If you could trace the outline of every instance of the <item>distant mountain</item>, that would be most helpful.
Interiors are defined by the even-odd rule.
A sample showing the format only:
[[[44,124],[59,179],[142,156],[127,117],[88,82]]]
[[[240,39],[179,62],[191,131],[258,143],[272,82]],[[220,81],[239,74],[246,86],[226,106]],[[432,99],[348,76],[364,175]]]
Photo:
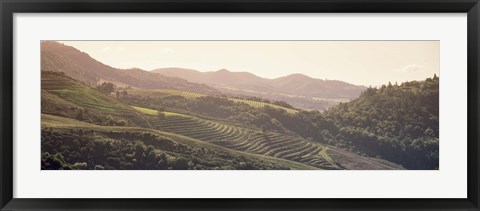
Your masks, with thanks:
[[[188,80],[188,81],[197,83],[199,82],[201,83],[204,79],[205,75],[198,71],[191,69],[173,67],[169,68],[165,68],[157,69],[149,72],[159,73],[160,71],[163,75],[167,76],[172,77],[182,78]]]
[[[251,73],[247,72],[233,72],[223,69],[213,72],[201,72],[194,70],[190,69],[176,68],[160,68],[150,71],[152,72],[161,74],[166,76],[182,78],[191,82],[209,84],[239,85],[242,84],[265,83],[269,80],[257,76]]]
[[[188,91],[192,91],[209,94],[218,94],[218,91],[211,87],[186,81],[177,77],[169,77],[136,68],[132,69],[119,69],[104,64],[94,59],[87,54],[76,49],[76,48],[52,41],[45,41],[41,43],[41,67],[42,71],[46,71],[63,72],[67,75],[75,79],[83,82],[94,87],[98,82],[107,81],[121,85],[141,88],[158,89],[171,89]]]
[[[200,72],[192,69],[172,68],[161,68],[151,71],[166,76],[181,78],[191,82],[206,84],[230,95],[247,96],[253,96],[265,98],[272,100],[282,100],[302,109],[317,109],[322,110],[342,102],[357,98],[366,87],[359,86],[336,80],[325,80],[312,78],[302,74],[294,74],[274,79],[268,79],[260,77],[248,72],[233,72],[223,69],[212,72]]]
[[[357,98],[366,87],[362,86],[353,85],[342,81],[332,80],[325,80],[313,78],[307,76],[302,74],[293,74],[287,76],[274,79],[270,81],[270,85],[276,87],[276,89],[284,93],[314,97],[323,98],[343,98],[352,99]]]

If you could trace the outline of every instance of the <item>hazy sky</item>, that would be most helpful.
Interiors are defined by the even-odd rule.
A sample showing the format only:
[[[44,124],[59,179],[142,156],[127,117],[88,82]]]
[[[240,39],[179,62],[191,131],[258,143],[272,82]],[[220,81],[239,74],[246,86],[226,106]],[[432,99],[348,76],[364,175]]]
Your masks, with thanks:
[[[118,68],[130,68],[135,67],[147,70],[166,67],[178,67],[194,69],[202,72],[219,70],[223,68],[236,72],[246,71],[267,78],[274,78],[288,75],[294,73],[301,73],[316,78],[335,80],[340,80],[359,85],[374,85],[415,80],[422,80],[428,77],[432,77],[435,72],[439,76],[439,41],[434,41],[60,41],[63,43],[74,47],[86,53],[103,63]]]

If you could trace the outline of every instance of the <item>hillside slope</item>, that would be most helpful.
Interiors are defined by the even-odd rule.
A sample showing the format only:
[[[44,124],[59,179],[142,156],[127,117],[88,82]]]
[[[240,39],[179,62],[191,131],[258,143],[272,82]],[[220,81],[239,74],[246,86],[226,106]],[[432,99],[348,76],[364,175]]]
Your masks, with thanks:
[[[326,144],[331,145],[370,157],[378,157],[399,164],[408,169],[435,169],[439,167],[439,78],[435,76],[424,81],[416,81],[406,82],[400,85],[385,85],[379,88],[369,88],[357,99],[346,103],[342,103],[323,112],[313,111],[304,111],[298,112],[293,115],[288,115],[284,112],[272,109],[264,109],[268,119],[277,119],[283,127],[296,133],[305,138],[312,138]]]
[[[306,111],[288,112],[284,109],[275,108],[270,106],[256,107],[235,103],[219,97],[199,98],[188,99],[184,98],[166,97],[151,97],[154,95],[130,95],[127,101],[152,108],[157,102],[167,108],[180,108],[194,113],[216,118],[220,118],[269,131],[287,134],[295,133],[306,139],[333,146],[367,157],[384,159],[398,164],[408,169],[437,169],[439,164],[439,106],[439,78],[435,76],[424,81],[418,81],[406,82],[400,85],[386,85],[379,88],[369,88],[357,99],[350,102],[340,104],[324,112],[314,111]]]
[[[284,101],[296,107],[304,109],[315,109],[322,110],[337,104],[342,101],[347,101],[351,99],[357,98],[366,87],[353,85],[342,81],[316,79],[300,74],[294,74],[287,76],[274,79],[270,79],[262,78],[248,72],[233,72],[223,69],[212,72],[200,72],[192,69],[174,68],[160,68],[151,71],[162,75],[181,78],[191,82],[206,84],[215,88],[227,94],[239,96],[243,97],[248,96],[260,97],[271,100]]]
[[[104,142],[111,146],[113,150],[121,150],[134,146],[126,145],[120,140],[126,139],[130,142],[144,144],[146,148],[150,145],[168,155],[192,164],[188,166],[175,167],[175,162],[171,162],[172,168],[191,168],[208,169],[221,166],[228,169],[306,169],[397,169],[401,167],[372,159],[363,157],[332,147],[325,146],[292,134],[272,132],[263,132],[257,128],[244,126],[227,120],[219,121],[183,114],[165,112],[163,119],[156,110],[126,105],[115,97],[106,95],[75,80],[62,73],[43,71],[42,76],[42,124],[45,129],[42,134],[45,146],[51,154],[45,154],[45,160],[55,160],[52,153],[66,149],[58,149],[54,139],[61,137],[62,142],[80,136],[85,143],[94,145],[98,142]],[[104,159],[96,158],[92,160],[89,156],[76,154],[70,156],[66,151],[62,154],[64,161],[61,168],[72,168],[75,163],[87,163],[90,169],[97,165],[104,167],[117,169],[128,168],[127,164],[109,163]],[[156,145],[151,140],[154,134],[160,134],[171,142],[182,143],[182,147],[171,148],[171,144],[166,145]],[[125,159],[138,169],[154,169],[156,165],[136,164],[123,155],[118,159]],[[212,152],[219,147],[227,152],[212,154],[199,153],[199,150]],[[248,106],[244,103],[225,100],[231,103]],[[198,102],[204,99],[192,97],[191,101]],[[228,157],[239,160],[235,163],[228,161]],[[239,164],[248,160],[253,163]],[[66,148],[73,147],[64,142]],[[194,149],[199,143],[202,148]],[[84,131],[77,133],[71,129]],[[184,143],[185,138],[192,140]],[[160,159],[153,155],[152,159]],[[44,166],[46,170],[52,167]],[[195,153],[197,157],[190,157]],[[76,150],[72,148],[67,151]]]
[[[67,117],[76,119],[101,125],[115,125],[151,127],[147,120],[139,113],[133,109],[119,101],[115,97],[107,96],[94,89],[83,84],[69,77],[62,73],[43,71],[41,75],[41,90],[42,88],[41,107],[42,113]]]
[[[326,80],[313,78],[302,74],[293,74],[287,76],[274,79],[269,81],[269,85],[274,87],[281,92],[294,95],[314,97],[321,98],[343,98],[352,99],[357,98],[366,87],[353,85],[342,81],[332,80]]]
[[[197,83],[212,84],[239,85],[264,84],[269,80],[265,79],[248,72],[233,72],[223,69],[217,71],[209,72],[200,72],[196,70],[191,69],[179,68],[159,68],[151,71],[151,72],[158,73],[167,76],[182,78],[188,81]]]
[[[98,82],[107,81],[112,82],[120,85],[143,88],[173,89],[212,94],[218,94],[218,91],[205,85],[192,83],[180,78],[168,77],[139,69],[117,69],[104,64],[94,59],[87,54],[80,51],[72,47],[57,42],[49,41],[43,41],[41,44],[41,67],[42,71],[48,71],[63,72],[73,78],[86,83],[91,86],[95,86]]]
[[[424,81],[416,81],[406,82],[399,85],[391,85],[383,86],[379,89],[369,88],[358,99],[331,109],[324,114],[327,118],[335,120],[335,124],[338,129],[337,141],[344,140],[359,151],[372,156],[379,156],[385,159],[395,162],[412,169],[431,169],[438,168],[439,162],[439,78],[435,76]]]
[[[286,169],[307,170],[313,170],[317,168],[286,160],[240,152],[174,134],[149,129],[134,127],[124,127],[100,126],[86,123],[71,119],[49,115],[42,115],[42,170],[67,169],[94,170],[170,170],[260,170],[269,169],[282,170]]]

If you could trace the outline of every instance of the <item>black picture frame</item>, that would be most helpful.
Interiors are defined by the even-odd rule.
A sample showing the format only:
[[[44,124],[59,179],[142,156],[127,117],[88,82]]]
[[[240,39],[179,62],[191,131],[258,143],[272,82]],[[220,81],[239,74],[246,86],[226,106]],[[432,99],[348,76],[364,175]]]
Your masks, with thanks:
[[[479,146],[478,107],[480,83],[479,70],[479,35],[480,6],[478,0],[330,0],[168,0],[72,0],[0,0],[1,16],[1,35],[0,44],[2,52],[0,57],[1,73],[0,97],[1,101],[0,114],[1,121],[0,166],[0,210],[65,210],[69,209],[84,210],[241,210],[394,210],[479,210]],[[468,153],[468,197],[464,199],[22,199],[13,198],[13,130],[13,39],[13,14],[18,13],[120,13],[184,13],[188,12],[199,13],[206,12],[239,13],[254,12],[277,13],[281,12],[294,13],[439,13],[467,13],[468,23]]]

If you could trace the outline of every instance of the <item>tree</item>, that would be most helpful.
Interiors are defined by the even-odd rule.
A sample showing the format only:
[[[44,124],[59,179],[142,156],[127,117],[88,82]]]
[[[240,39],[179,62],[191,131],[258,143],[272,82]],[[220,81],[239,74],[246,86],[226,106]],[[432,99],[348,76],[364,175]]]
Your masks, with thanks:
[[[138,162],[142,162],[144,157],[145,157],[145,152],[147,148],[143,142],[139,141],[138,140],[135,144],[134,148],[135,150],[135,158],[137,161]]]
[[[166,115],[165,116],[164,112],[158,112],[158,114],[157,115],[160,120],[161,120],[165,119]]]
[[[98,90],[103,93],[105,94],[109,94],[115,91],[116,87],[113,83],[107,82],[103,82],[101,85],[97,86],[97,90]]]
[[[84,170],[88,169],[87,165],[88,166],[86,162],[80,162],[82,163],[76,162],[78,163],[73,164],[73,169]]]
[[[81,121],[85,119],[84,116],[84,110],[83,109],[79,109],[78,113],[77,114],[76,119]]]
[[[162,120],[163,119],[165,118],[165,113],[164,115],[165,108],[162,106],[161,106],[157,108],[157,114],[158,118]]]
[[[156,164],[157,169],[168,169],[168,160],[165,154],[166,153],[161,153],[158,155],[158,159],[157,166]]]
[[[104,170],[105,168],[101,165],[95,165],[94,168],[94,170]]]
[[[129,123],[125,120],[119,120],[118,123],[117,121],[115,125],[118,126],[127,126],[128,124]]]
[[[261,129],[263,134],[266,134],[267,132],[267,127],[265,125],[261,125]]]
[[[64,168],[64,163],[65,163],[63,155],[61,153],[57,153],[53,155],[49,154],[51,153],[45,152],[47,153],[42,153],[42,169],[51,170],[57,170],[62,169],[63,166]]]
[[[104,124],[110,126],[115,126],[116,122],[112,117],[113,116],[108,115],[110,116],[107,116],[106,121],[105,120]]]
[[[188,166],[188,162],[185,158],[181,157],[179,158],[175,161],[174,169],[177,170],[188,170],[189,164]]]

